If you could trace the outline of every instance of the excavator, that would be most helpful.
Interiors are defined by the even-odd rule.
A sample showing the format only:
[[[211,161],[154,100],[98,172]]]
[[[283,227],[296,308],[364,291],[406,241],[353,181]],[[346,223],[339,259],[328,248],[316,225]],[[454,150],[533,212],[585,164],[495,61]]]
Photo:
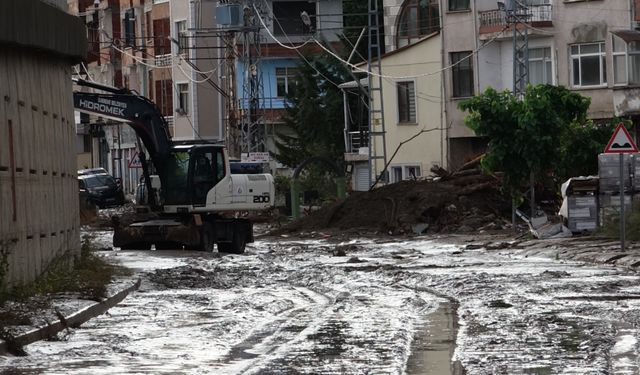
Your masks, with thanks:
[[[220,143],[201,141],[178,142],[172,141],[166,121],[157,106],[149,99],[125,88],[118,88],[75,78],[74,107],[78,111],[128,123],[137,134],[140,161],[142,166],[146,203],[136,208],[136,214],[126,220],[115,215],[112,219],[114,230],[113,245],[122,249],[150,249],[154,244],[156,249],[182,249],[213,251],[215,246],[222,252],[239,254],[244,252],[247,243],[253,242],[253,226],[249,220],[238,216],[239,212],[266,210],[273,207],[275,195],[274,178],[269,174],[231,174],[229,158],[225,146]],[[82,91],[90,89],[94,92]]]

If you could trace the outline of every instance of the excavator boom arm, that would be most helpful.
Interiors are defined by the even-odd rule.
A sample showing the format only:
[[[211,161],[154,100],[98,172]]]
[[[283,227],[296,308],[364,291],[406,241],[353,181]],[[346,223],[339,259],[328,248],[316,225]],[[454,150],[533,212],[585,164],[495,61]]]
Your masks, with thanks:
[[[96,89],[105,93],[94,93],[74,91],[74,106],[76,110],[128,123],[133,129],[146,148],[160,178],[161,182],[165,183],[166,173],[166,159],[170,155],[173,145],[166,122],[160,111],[152,101],[129,90],[117,88],[79,79],[74,79],[74,83],[80,86]],[[147,186],[151,186],[149,174],[149,169],[142,158],[145,182]],[[149,199],[153,199],[150,193]],[[150,202],[155,206],[155,202]]]

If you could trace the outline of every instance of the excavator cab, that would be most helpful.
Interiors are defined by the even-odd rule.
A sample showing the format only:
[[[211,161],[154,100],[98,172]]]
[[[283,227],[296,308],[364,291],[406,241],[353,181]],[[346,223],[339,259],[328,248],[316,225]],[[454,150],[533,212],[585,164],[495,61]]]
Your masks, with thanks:
[[[187,206],[202,207],[206,205],[207,195],[227,174],[225,166],[224,152],[222,146],[208,145],[193,145],[189,146],[176,146],[167,159],[166,177],[162,187],[165,206]]]

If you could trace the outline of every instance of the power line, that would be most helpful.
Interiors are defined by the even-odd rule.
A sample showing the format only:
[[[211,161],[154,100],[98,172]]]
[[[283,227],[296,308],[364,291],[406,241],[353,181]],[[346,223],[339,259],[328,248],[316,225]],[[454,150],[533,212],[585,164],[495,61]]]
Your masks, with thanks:
[[[506,25],[498,34],[478,48],[474,50],[468,55],[455,63],[451,64],[433,72],[430,72],[416,75],[402,76],[396,76],[384,75],[369,71],[347,61],[326,47],[314,37],[312,40],[321,48],[342,63],[359,72],[383,78],[398,79],[410,79],[433,75],[441,73],[441,72],[452,68],[463,62],[479,52],[479,51],[497,40],[508,28]],[[285,48],[292,48],[287,46],[280,42],[267,27],[254,5],[254,9],[258,18],[269,36],[279,45]],[[287,34],[285,32],[285,36],[289,39]]]

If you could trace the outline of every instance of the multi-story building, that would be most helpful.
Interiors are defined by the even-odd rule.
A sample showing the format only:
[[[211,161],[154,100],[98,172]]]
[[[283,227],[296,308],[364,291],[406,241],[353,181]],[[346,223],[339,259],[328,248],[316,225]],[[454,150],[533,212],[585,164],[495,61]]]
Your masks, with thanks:
[[[589,116],[594,119],[608,119],[618,116],[634,116],[640,107],[633,104],[638,95],[632,87],[636,75],[634,49],[640,34],[634,29],[637,25],[634,19],[637,12],[633,7],[638,2],[609,0],[591,2],[577,1],[527,0],[528,16],[528,49],[529,59],[528,78],[530,83],[561,85],[590,98]],[[476,137],[463,123],[464,113],[457,108],[460,100],[482,92],[488,87],[513,90],[513,32],[507,21],[504,8],[493,0],[446,0],[442,14],[443,26],[444,65],[458,64],[447,70],[445,87],[446,115],[452,125],[449,131],[450,161],[454,167],[470,156],[482,151],[485,143]],[[472,58],[459,62],[472,53]]]
[[[355,81],[340,85],[347,92],[354,89],[366,98],[355,102],[357,108],[347,108],[348,114],[345,129],[345,161],[351,165],[351,188],[355,190],[367,190],[376,181],[384,183],[419,178],[428,174],[431,167],[448,167],[448,143],[446,122],[443,105],[442,36],[440,32],[440,8],[437,1],[400,0],[384,0],[383,5],[383,22],[381,26],[381,42],[387,52],[380,57],[380,70],[377,70],[378,60],[375,56],[377,49],[372,50],[371,69],[373,73],[371,79],[361,79],[359,85]],[[364,62],[357,66],[356,72],[361,72],[368,67]],[[363,114],[362,102],[366,102],[370,109],[367,114]],[[353,94],[345,95],[345,102]],[[370,132],[378,136],[369,136]]]
[[[330,0],[313,2],[289,0],[268,0],[263,2],[258,2],[259,18],[255,24],[261,28],[259,39],[259,48],[253,52],[254,64],[248,64],[245,56],[240,55],[237,63],[236,92],[241,111],[246,112],[250,106],[251,94],[251,84],[247,78],[249,66],[254,65],[259,76],[255,81],[260,94],[258,110],[264,129],[260,151],[276,153],[275,140],[278,133],[288,133],[283,127],[283,116],[285,112],[286,95],[294,88],[297,66],[306,62],[305,53],[320,53],[321,49],[311,40],[314,39],[334,45],[339,41],[338,35],[343,31],[342,0]],[[238,42],[244,42],[239,37]],[[295,46],[299,48],[286,48]]]
[[[173,58],[172,72],[173,82],[173,135],[175,140],[194,140],[223,141],[225,134],[224,123],[225,107],[223,99],[227,94],[224,87],[223,76],[224,53],[219,32],[213,32],[217,26],[215,16],[217,1],[170,1],[171,38],[172,44],[171,51]]]
[[[150,99],[155,103],[167,122],[172,137],[179,141],[200,140],[219,141],[224,139],[224,104],[222,99],[226,94],[222,88],[220,64],[224,55],[220,47],[220,34],[201,32],[215,29],[215,9],[217,2],[207,1],[131,0],[68,0],[71,13],[80,15],[86,22],[90,49],[86,62],[78,67],[78,74],[86,79],[113,86],[129,88]],[[135,162],[138,151],[135,133],[126,124],[82,115],[78,120],[78,168],[101,166],[107,169],[116,177],[121,178],[126,191],[133,192],[140,176],[140,165]]]
[[[640,113],[640,91],[637,87],[640,75],[638,46],[640,41],[638,2],[613,0],[585,1],[521,0],[527,6],[528,20],[528,81],[533,84],[543,83],[563,86],[592,99],[588,114],[592,119],[603,120],[621,116],[637,121]],[[510,1],[476,0],[384,0],[384,15],[385,47],[388,52],[411,48],[433,29],[435,23],[440,34],[441,50],[424,56],[425,60],[439,59],[442,66],[431,73],[442,71],[442,93],[429,96],[430,100],[441,102],[440,113],[432,113],[431,118],[442,117],[446,127],[445,162],[442,167],[453,169],[485,150],[487,141],[477,136],[464,124],[465,113],[457,107],[461,101],[480,93],[490,86],[498,90],[513,90],[513,27],[508,24],[506,11],[511,5]],[[386,67],[382,63],[383,73],[388,78],[425,75],[430,73],[424,69],[414,75],[415,65],[408,65],[403,69]],[[394,88],[384,88],[385,108],[389,105],[400,106],[395,101]],[[386,133],[392,135],[399,130],[392,118],[387,122]],[[414,94],[417,113],[422,113],[418,94]],[[387,151],[398,146],[387,136]],[[401,109],[396,107],[384,111],[396,113]],[[376,166],[374,173],[382,172]]]

